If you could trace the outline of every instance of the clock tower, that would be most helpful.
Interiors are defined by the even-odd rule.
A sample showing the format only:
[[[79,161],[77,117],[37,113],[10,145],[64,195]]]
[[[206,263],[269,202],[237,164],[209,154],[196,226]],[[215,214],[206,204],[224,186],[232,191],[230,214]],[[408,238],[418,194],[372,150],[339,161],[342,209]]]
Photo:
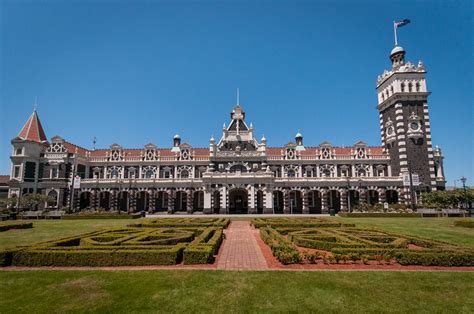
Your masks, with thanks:
[[[390,57],[392,65],[391,70],[386,70],[378,77],[376,87],[378,98],[378,108],[380,119],[381,137],[384,150],[390,154],[393,175],[418,174],[420,182],[419,191],[426,191],[444,189],[445,183],[442,168],[442,155],[433,152],[428,104],[429,93],[426,83],[426,71],[424,65],[420,60],[417,65],[405,61],[406,50],[397,45],[391,50]]]

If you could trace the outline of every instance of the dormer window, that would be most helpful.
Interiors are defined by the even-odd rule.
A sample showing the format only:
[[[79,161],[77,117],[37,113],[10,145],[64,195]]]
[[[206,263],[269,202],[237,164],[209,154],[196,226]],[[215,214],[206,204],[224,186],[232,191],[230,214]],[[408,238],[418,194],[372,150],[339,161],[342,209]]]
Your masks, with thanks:
[[[22,155],[23,153],[23,148],[17,148],[15,152],[15,155]]]

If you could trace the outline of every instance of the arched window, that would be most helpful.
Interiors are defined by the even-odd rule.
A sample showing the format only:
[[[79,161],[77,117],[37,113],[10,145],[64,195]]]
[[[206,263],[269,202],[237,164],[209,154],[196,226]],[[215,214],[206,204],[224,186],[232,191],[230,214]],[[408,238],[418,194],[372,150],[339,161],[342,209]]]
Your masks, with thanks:
[[[57,205],[58,197],[58,193],[54,190],[50,191],[47,195],[49,199],[47,205],[49,207],[56,207]]]
[[[117,169],[112,169],[110,173],[110,177],[113,179],[117,178],[119,175],[119,173]]]
[[[420,85],[418,82],[415,84],[416,90],[418,93],[420,90]]]
[[[181,178],[189,178],[189,172],[186,170],[182,170],[181,173]]]
[[[408,91],[411,92],[412,92],[412,85],[411,81],[408,85]]]
[[[366,176],[366,171],[362,169],[358,170],[358,175],[359,177],[363,177]]]
[[[401,83],[401,92],[405,92],[405,84],[403,83]]]
[[[296,174],[294,170],[288,170],[287,175],[289,177],[296,177]]]
[[[154,174],[153,170],[149,169],[150,170],[146,170],[145,174],[145,178],[148,179],[154,178]]]
[[[330,177],[331,175],[331,171],[329,169],[325,169],[324,171],[323,169],[322,175],[323,173],[323,177]]]

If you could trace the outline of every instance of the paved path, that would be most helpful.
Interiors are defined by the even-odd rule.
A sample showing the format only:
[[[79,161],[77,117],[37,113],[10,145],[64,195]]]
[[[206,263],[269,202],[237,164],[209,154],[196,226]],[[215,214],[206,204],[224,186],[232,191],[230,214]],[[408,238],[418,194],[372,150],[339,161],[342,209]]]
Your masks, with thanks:
[[[217,269],[226,270],[267,270],[268,266],[261,250],[255,238],[254,233],[259,232],[251,228],[249,221],[233,221],[225,232],[226,237],[217,265]]]

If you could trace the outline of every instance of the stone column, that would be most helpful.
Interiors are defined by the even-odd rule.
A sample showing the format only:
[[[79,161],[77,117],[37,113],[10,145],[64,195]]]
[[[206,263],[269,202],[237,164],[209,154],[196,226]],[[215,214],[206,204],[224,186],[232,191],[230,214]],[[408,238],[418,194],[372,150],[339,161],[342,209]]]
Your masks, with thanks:
[[[128,192],[130,192],[129,198],[130,196],[129,207],[129,211],[131,212],[135,212],[136,210],[136,191],[133,189]]]
[[[156,205],[156,191],[152,189],[151,189],[148,194],[149,200],[148,206],[148,210],[151,214],[152,213],[155,211]]]
[[[118,190],[114,189],[110,191],[111,201],[111,205],[110,203],[111,210],[116,211],[117,209],[117,191]]]
[[[306,189],[304,189],[303,192],[303,204],[302,213],[305,214],[309,214],[309,196],[310,190]]]
[[[322,214],[327,214],[328,212],[328,191],[327,189],[323,189],[321,192],[321,210]]]
[[[253,184],[250,188],[248,200],[248,213],[251,214],[256,214],[257,210],[256,209],[256,203],[255,192],[255,188]]]
[[[362,204],[367,204],[367,189],[363,188],[359,189],[359,202],[362,206]]]
[[[211,214],[213,210],[212,205],[212,201],[211,203],[213,193],[211,193],[210,189],[207,189],[207,187],[204,191],[204,206],[203,213],[206,214]]]
[[[81,192],[79,191],[78,190],[77,195],[74,196],[74,199],[73,210],[76,212],[80,210],[80,200]]]
[[[92,206],[95,211],[99,206],[99,200],[100,190],[99,192],[96,188],[96,191],[95,189],[92,195],[93,199],[92,201],[93,205],[94,206]]]
[[[341,200],[340,198],[341,208],[341,212],[347,212],[348,210],[348,202],[349,190],[345,189],[340,193]]]
[[[273,212],[273,194],[272,190],[267,187],[266,186],[264,193],[264,206],[263,213],[266,214],[272,214]]]
[[[167,191],[168,195],[168,214],[172,214],[174,209],[174,204],[175,194],[173,190],[169,190]]]
[[[386,201],[386,190],[385,188],[381,188],[378,190],[379,196],[379,202],[380,204],[384,204]]]
[[[227,187],[226,186],[222,187],[220,202],[221,200],[220,213],[221,214],[227,214],[228,212],[228,197],[227,192],[228,194]]]
[[[291,213],[290,204],[290,190],[286,189],[285,188],[283,197],[284,199],[284,211],[283,209],[284,214],[289,214]]]
[[[188,214],[192,214],[193,212],[193,191],[191,189],[187,189],[186,193],[187,198],[187,202],[186,203],[187,207],[186,209]]]

